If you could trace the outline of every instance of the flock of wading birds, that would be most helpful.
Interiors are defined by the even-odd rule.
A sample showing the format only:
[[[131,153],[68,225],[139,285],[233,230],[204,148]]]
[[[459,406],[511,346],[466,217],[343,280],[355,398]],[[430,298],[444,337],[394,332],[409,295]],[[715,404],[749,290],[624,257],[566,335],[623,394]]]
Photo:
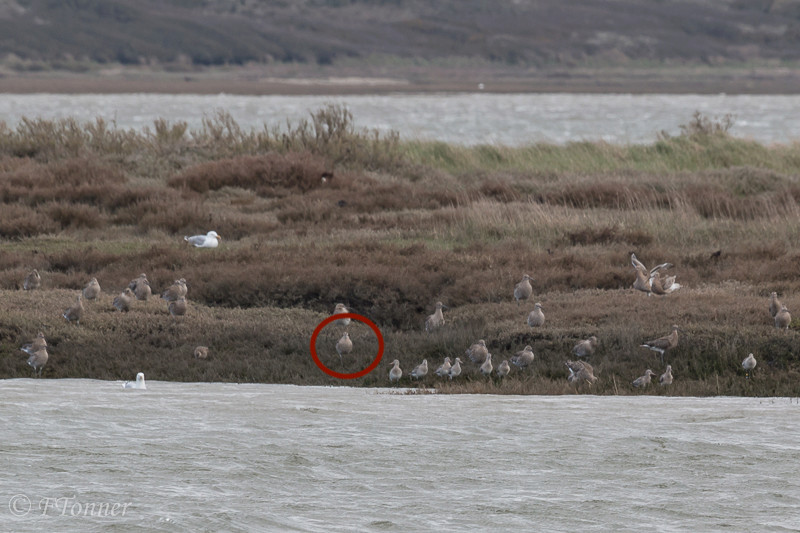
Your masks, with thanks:
[[[672,267],[672,263],[663,263],[649,270],[631,253],[631,263],[635,271],[634,289],[647,293],[663,296],[680,289],[681,285],[676,282],[676,276],[662,276],[662,272]],[[599,340],[594,335],[574,345],[572,354],[581,359],[565,361],[568,372],[567,381],[578,389],[584,385],[590,387],[597,380],[593,367],[584,359],[594,354]],[[508,360],[503,360],[495,370],[485,340],[481,339],[472,344],[466,351],[466,358],[476,365],[483,376],[491,377],[493,372],[501,379],[507,377],[512,370]],[[664,355],[677,346],[680,327],[673,324],[670,334],[645,342],[640,346],[659,353],[663,366]],[[773,292],[770,299],[769,309],[777,328],[788,330],[791,319],[789,312]],[[461,375],[463,360],[458,356],[453,363],[449,356],[434,372],[439,377],[453,379]],[[513,295],[518,304],[523,300],[528,300],[533,294],[530,275],[524,274],[522,280],[514,286]],[[533,362],[535,357],[532,347],[528,345],[510,358],[510,363],[523,370]],[[434,314],[428,316],[425,322],[425,331],[430,332],[443,326],[445,322],[442,310],[448,307],[437,301]],[[527,318],[527,325],[532,328],[543,327],[545,320],[542,304],[537,302]],[[335,346],[340,358],[352,351],[353,343],[346,331]],[[648,368],[643,375],[632,380],[632,387],[646,388],[657,374]],[[418,380],[427,375],[429,370],[426,358],[410,372],[411,379]],[[404,374],[400,366],[399,360],[395,359],[389,372],[390,383],[398,383]],[[666,365],[665,372],[658,377],[660,386],[672,385],[674,379],[671,365]],[[756,358],[751,352],[741,363],[748,379],[756,364]],[[343,304],[337,304],[333,314],[349,312]],[[344,319],[339,322],[346,326],[351,321]]]
[[[112,305],[120,312],[128,312],[133,302],[137,300],[147,301],[152,295],[152,289],[145,273],[136,278],[117,296],[113,300]],[[173,319],[184,316],[187,311],[186,297],[188,289],[186,280],[182,278],[177,280],[161,294],[161,298],[167,302],[167,308]],[[93,277],[78,294],[75,303],[63,312],[62,316],[68,321],[79,325],[84,313],[83,300],[97,301],[102,291],[97,279]],[[21,350],[29,355],[27,362],[34,370],[34,375],[40,377],[43,369],[49,358],[46,339],[43,332],[39,332],[33,342],[22,345]],[[215,231],[210,231],[206,235],[184,236],[185,241],[198,248],[216,248],[221,238]],[[23,290],[35,290],[41,287],[42,277],[36,268],[27,275],[23,283]],[[136,381],[126,382],[124,388],[146,389],[144,374],[140,372],[136,377]],[[197,346],[194,351],[194,357],[205,360],[208,356],[208,346]]]
[[[666,295],[681,288],[674,275],[662,278],[661,272],[673,267],[672,263],[663,263],[649,270],[631,253],[631,263],[635,271],[633,288],[651,295]],[[578,388],[584,385],[590,387],[597,380],[593,368],[585,359],[594,354],[598,343],[597,336],[590,336],[573,347],[572,354],[585,360],[566,361],[568,382]],[[493,372],[501,379],[507,377],[512,370],[508,360],[503,360],[495,370],[485,340],[481,339],[470,346],[465,355],[473,364],[478,365],[481,374],[490,378]],[[153,293],[145,273],[141,273],[113,301],[113,306],[121,312],[127,312],[134,300],[148,300]],[[161,298],[167,302],[169,312],[173,318],[185,315],[187,287],[185,279],[181,278],[162,293]],[[96,278],[92,279],[77,296],[76,302],[64,312],[63,316],[67,321],[79,324],[84,311],[83,300],[97,300],[102,290]],[[30,355],[27,362],[32,368],[38,377],[48,360],[47,345],[43,332],[39,332],[33,341],[22,346],[21,350]],[[645,342],[640,346],[659,353],[663,365],[664,354],[677,346],[679,326],[673,325],[670,334]],[[771,293],[769,309],[777,328],[788,330],[791,320],[789,310],[778,300],[776,292]],[[434,373],[440,377],[454,379],[461,375],[463,361],[457,356],[454,362],[447,356]],[[518,305],[523,300],[527,300],[533,295],[532,278],[525,274],[520,282],[515,285],[513,295]],[[204,236],[183,237],[188,242],[198,248],[216,248],[221,237],[212,231]],[[437,301],[434,313],[425,319],[425,331],[430,332],[446,324],[442,310],[448,307]],[[528,345],[510,358],[510,363],[522,369],[531,365],[535,357],[532,346]],[[353,343],[346,330],[334,346],[341,361],[353,351]],[[528,327],[537,328],[544,326],[545,317],[541,303],[537,302],[527,318]],[[41,276],[35,268],[24,280],[23,290],[35,290],[41,286]],[[643,375],[631,381],[635,388],[646,388],[656,374],[649,367]],[[409,373],[412,379],[418,380],[429,374],[426,358]],[[399,360],[395,359],[389,372],[390,383],[399,382],[403,375]],[[741,362],[748,378],[756,365],[756,357],[751,353]],[[659,376],[660,386],[673,384],[672,365],[667,365],[664,373]],[[145,388],[143,373],[138,373],[136,382],[125,383],[126,388]],[[194,356],[201,359],[208,358],[208,346],[196,346]],[[350,312],[343,303],[337,303],[333,315]],[[336,321],[345,327],[351,323],[350,317]]]

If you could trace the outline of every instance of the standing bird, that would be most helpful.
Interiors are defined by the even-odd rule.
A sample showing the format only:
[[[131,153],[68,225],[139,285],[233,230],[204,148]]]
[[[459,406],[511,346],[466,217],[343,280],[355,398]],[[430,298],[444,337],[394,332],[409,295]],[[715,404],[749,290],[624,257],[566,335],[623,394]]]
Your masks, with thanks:
[[[511,359],[511,363],[521,368],[525,368],[530,365],[533,361],[535,357],[531,346],[527,345],[523,350],[516,353]]]
[[[644,264],[636,258],[635,253],[631,253],[631,263],[636,272],[636,277],[633,284],[633,288],[640,291],[645,292],[650,295],[652,291],[652,283],[654,278],[658,275],[660,270],[665,270],[674,266],[670,263],[663,263],[648,271]],[[663,294],[666,294],[663,284],[659,287]],[[677,283],[675,288],[669,291],[676,290],[681,287]],[[674,277],[671,278],[670,286],[674,283]]]
[[[349,338],[349,334],[346,331],[336,344],[336,350],[340,358],[340,363],[341,361],[343,365],[343,356],[352,352],[353,346],[352,340]]]
[[[488,349],[486,346],[485,340],[481,339],[471,345],[469,349],[467,349],[465,353],[473,363],[478,364],[483,364],[486,359],[488,353]]]
[[[527,318],[527,324],[531,327],[540,327],[544,325],[545,319],[544,313],[542,311],[542,304],[537,302],[534,306],[534,309],[530,313]]]
[[[418,380],[428,374],[428,370],[427,359],[423,359],[422,363],[416,366],[411,372],[411,377]]]
[[[26,277],[23,283],[23,290],[34,290],[39,288],[41,284],[41,277],[37,269],[33,269]]]
[[[783,305],[781,301],[778,298],[776,292],[772,292],[770,298],[769,311],[773,319],[777,315]]]
[[[484,362],[480,368],[480,372],[485,376],[489,377],[493,370],[493,366],[491,361],[493,356],[489,353],[488,353]]]
[[[130,310],[130,306],[131,302],[135,299],[135,295],[127,286],[121,294],[114,298],[113,303],[114,307],[121,312],[127,312]]]
[[[20,349],[27,354],[32,355],[37,351],[42,348],[46,348],[47,344],[43,332],[39,332],[32,342],[24,344]]]
[[[146,385],[144,375],[141,371],[136,376],[136,381],[134,382],[129,381],[124,384],[122,388],[131,389],[135,389],[146,390]]]
[[[661,386],[671,385],[673,382],[672,368],[671,365],[667,365],[665,372],[659,377],[659,382]]]
[[[502,362],[497,369],[497,373],[498,377],[503,378],[505,378],[510,372],[510,368],[508,360],[503,360]]]
[[[445,323],[444,318],[442,312],[442,308],[447,309],[447,307],[440,301],[436,303],[435,312],[427,317],[425,323],[425,331],[430,332],[437,328],[441,327]]]
[[[524,274],[521,282],[516,284],[514,290],[514,298],[519,306],[520,300],[527,300],[532,294],[533,290],[530,282],[534,280],[528,274]]]
[[[782,304],[781,308],[775,316],[775,327],[779,329],[783,329],[788,331],[791,320],[791,316],[786,306]]]
[[[392,363],[393,367],[389,370],[389,376],[390,382],[395,382],[399,381],[403,373],[399,365],[399,360],[395,359]]]
[[[676,347],[678,342],[678,334],[679,326],[673,324],[671,333],[665,336],[653,340],[647,341],[640,346],[660,353],[662,365],[664,361],[664,354],[668,351]]]
[[[83,297],[88,300],[96,300],[99,296],[101,292],[101,288],[97,280],[94,276],[86,285],[83,290]]]
[[[450,369],[449,374],[450,380],[460,375],[462,370],[461,367],[461,362],[460,358],[456,357],[454,362]]]
[[[84,310],[82,302],[82,293],[79,292],[77,296],[76,302],[63,313],[63,316],[68,322],[75,321],[78,326]]]
[[[145,274],[141,274],[139,278],[131,282],[132,287],[129,286],[134,293],[136,300],[147,301],[152,294],[152,290],[149,282],[146,278]]]
[[[333,312],[334,315],[341,314],[349,313],[350,311],[346,308],[344,304],[340,303],[337,303]],[[336,321],[337,324],[347,327],[350,324],[351,320],[350,318],[345,318]]]
[[[210,231],[205,235],[185,236],[183,240],[199,248],[215,248],[219,245],[219,241],[222,237],[214,231]]]
[[[449,376],[449,372],[452,365],[450,357],[446,357],[442,365],[441,365],[436,369],[435,374],[440,377]]]
[[[181,297],[185,297],[188,291],[185,279],[182,278],[174,281],[172,285],[165,290],[162,294],[161,298],[168,302],[172,302],[176,300]]]
[[[755,367],[757,363],[754,357],[753,353],[750,353],[747,358],[742,361],[742,366],[746,373],[746,378],[749,378],[751,373]]]
[[[569,383],[575,385],[578,389],[583,383],[587,383],[590,387],[597,379],[593,373],[593,367],[587,363],[582,361],[568,361],[565,363],[568,368],[570,373],[567,379]]]
[[[41,377],[42,370],[47,362],[49,357],[46,346],[41,346],[28,357],[27,364],[33,368],[35,375]]]
[[[573,354],[579,357],[586,357],[590,356],[594,354],[597,346],[597,337],[593,335],[587,339],[580,342],[573,347]]]
[[[195,348],[194,353],[194,357],[198,359],[207,359],[208,357],[208,348],[209,347],[200,345]]]
[[[176,300],[169,303],[168,309],[171,316],[175,319],[179,316],[184,316],[187,311],[187,303],[185,297],[181,297]]]
[[[632,385],[637,388],[641,388],[645,387],[651,383],[651,377],[657,375],[651,371],[653,370],[647,369],[644,375],[636,379],[632,383]]]

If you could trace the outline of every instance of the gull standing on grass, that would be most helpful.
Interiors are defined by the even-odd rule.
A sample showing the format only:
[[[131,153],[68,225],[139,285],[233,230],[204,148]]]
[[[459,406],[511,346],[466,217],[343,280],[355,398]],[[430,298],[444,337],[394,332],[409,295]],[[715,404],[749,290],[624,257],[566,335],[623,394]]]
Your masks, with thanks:
[[[30,343],[24,344],[21,348],[21,350],[29,355],[27,362],[34,370],[35,375],[41,377],[41,372],[49,357],[47,350],[47,343],[43,333],[39,332],[36,338]]]
[[[508,360],[503,360],[501,364],[499,366],[497,370],[497,375],[501,378],[505,378],[510,372],[510,368]]]
[[[782,305],[780,310],[775,316],[775,327],[779,329],[783,329],[787,332],[791,323],[791,316],[786,306]]]
[[[207,359],[208,355],[208,347],[206,346],[200,345],[195,348],[194,353],[194,357],[198,359]]]
[[[782,302],[778,298],[776,292],[772,292],[770,298],[769,310],[771,315],[773,318],[776,316],[783,306]]]
[[[593,373],[593,367],[587,363],[582,361],[568,361],[565,363],[568,368],[570,373],[567,379],[569,383],[575,385],[576,389],[585,382],[590,386],[597,380]]]
[[[127,286],[121,294],[114,298],[113,303],[114,307],[121,312],[129,312],[131,303],[135,298],[135,294]]]
[[[493,371],[492,358],[492,354],[488,353],[484,362],[481,366],[480,371],[483,375],[489,377]]]
[[[199,248],[214,248],[218,247],[221,236],[215,231],[210,231],[205,235],[185,236],[183,240]]]
[[[542,304],[537,302],[534,306],[534,309],[530,313],[527,318],[527,324],[531,327],[542,327],[545,321],[545,317],[542,310]]]

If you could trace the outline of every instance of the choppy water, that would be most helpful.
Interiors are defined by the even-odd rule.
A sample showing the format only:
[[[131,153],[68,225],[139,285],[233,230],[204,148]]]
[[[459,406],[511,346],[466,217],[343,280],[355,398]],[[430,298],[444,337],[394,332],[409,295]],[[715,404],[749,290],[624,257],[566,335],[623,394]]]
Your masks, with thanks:
[[[613,143],[651,143],[662,130],[674,135],[680,132],[679,125],[688,123],[696,109],[713,118],[732,113],[736,118],[732,134],[766,143],[788,143],[800,140],[800,96],[750,95],[509,94],[464,93],[460,94],[406,94],[362,96],[277,96],[126,94],[120,95],[0,94],[0,121],[16,126],[22,117],[54,119],[73,116],[83,123],[101,117],[125,129],[151,127],[155,118],[187,122],[192,130],[200,128],[204,116],[212,116],[215,110],[227,110],[245,130],[285,126],[287,119],[294,123],[328,103],[344,104],[352,111],[357,125],[382,131],[397,130],[403,139],[424,139],[471,145],[482,144],[522,145],[537,142],[563,143],[584,140],[603,140]]]
[[[0,492],[0,529],[13,531],[621,531],[799,531],[800,483],[795,467],[800,449],[800,406],[786,398],[547,397],[411,395],[389,394],[386,390],[260,385],[149,382],[147,391],[123,390],[120,383],[91,380],[17,380],[0,381],[0,457],[3,483]]]

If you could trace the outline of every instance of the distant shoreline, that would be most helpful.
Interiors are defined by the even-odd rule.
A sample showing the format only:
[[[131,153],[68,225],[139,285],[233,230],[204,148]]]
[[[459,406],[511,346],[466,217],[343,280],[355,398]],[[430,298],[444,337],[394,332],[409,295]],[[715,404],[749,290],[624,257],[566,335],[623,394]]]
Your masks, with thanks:
[[[796,94],[800,88],[800,72],[790,69],[620,69],[608,68],[525,72],[505,71],[453,71],[393,72],[390,76],[383,72],[360,72],[356,70],[324,70],[302,69],[298,71],[258,72],[241,69],[177,73],[140,70],[114,69],[88,74],[52,71],[44,73],[26,74],[0,73],[0,93],[13,94],[40,93],[75,94],[95,93],[104,94],[127,93],[276,95],[347,95],[403,93],[451,93],[474,92],[501,93],[545,93],[716,94]]]

